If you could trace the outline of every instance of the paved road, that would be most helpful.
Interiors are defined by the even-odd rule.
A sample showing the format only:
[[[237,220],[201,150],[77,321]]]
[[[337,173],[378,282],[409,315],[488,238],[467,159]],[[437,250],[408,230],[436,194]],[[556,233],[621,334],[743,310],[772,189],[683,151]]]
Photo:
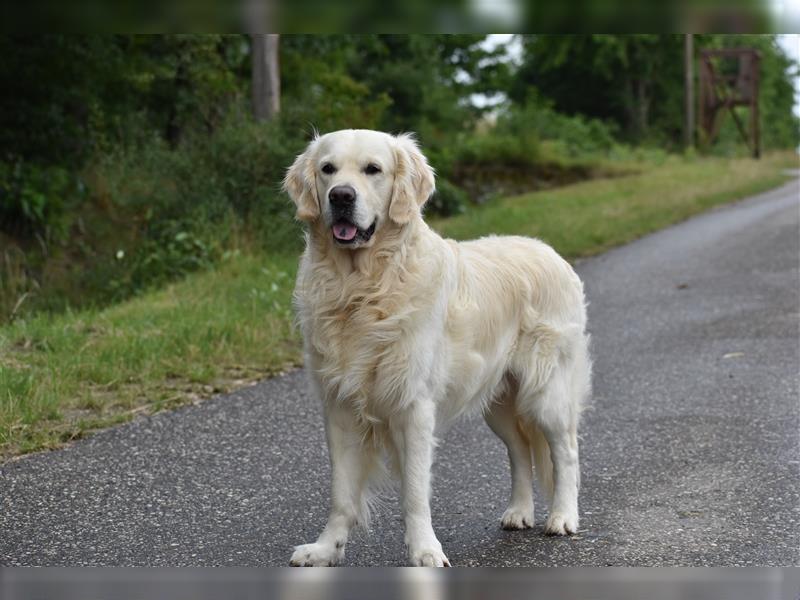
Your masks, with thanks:
[[[800,565],[800,517],[798,432],[800,352],[799,321],[800,189],[796,180],[781,189],[711,212],[578,265],[586,284],[595,359],[595,395],[582,427],[582,530],[570,540],[543,537],[541,508],[534,531],[504,532],[498,527],[508,494],[509,478],[504,449],[481,420],[461,423],[445,436],[435,468],[433,511],[435,527],[451,561],[457,566],[528,565]],[[329,472],[319,408],[304,392],[303,373],[298,371],[199,405],[152,417],[101,433],[61,451],[30,456],[0,467],[0,565],[286,565],[293,544],[313,540],[326,518]],[[401,524],[396,497],[388,497],[371,536],[359,535],[349,544],[346,565],[404,565]]]

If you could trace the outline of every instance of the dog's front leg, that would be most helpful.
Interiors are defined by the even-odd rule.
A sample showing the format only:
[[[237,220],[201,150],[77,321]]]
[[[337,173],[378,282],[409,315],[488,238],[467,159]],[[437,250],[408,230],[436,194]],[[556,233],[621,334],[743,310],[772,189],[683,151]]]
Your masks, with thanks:
[[[414,566],[450,566],[449,561],[443,552],[442,547],[433,530],[430,507],[431,473],[434,445],[435,408],[432,401],[418,401],[404,413],[391,428],[392,436],[400,461],[402,480],[402,504],[406,525],[405,540],[408,547],[410,564]]]
[[[327,437],[332,469],[331,499],[332,505],[327,524],[315,543],[297,546],[290,560],[291,566],[335,566],[344,558],[345,548],[350,529],[360,518],[364,518],[366,510],[365,489],[375,455],[373,450],[365,447],[356,425],[354,415],[342,407],[326,405],[325,412]]]

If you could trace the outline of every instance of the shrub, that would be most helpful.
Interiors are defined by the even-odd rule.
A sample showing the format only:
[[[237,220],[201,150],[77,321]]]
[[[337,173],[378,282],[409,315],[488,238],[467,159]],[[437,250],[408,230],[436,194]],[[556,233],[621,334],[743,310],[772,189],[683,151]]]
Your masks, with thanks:
[[[525,166],[535,164],[539,153],[539,145],[535,132],[519,130],[515,132],[494,129],[484,133],[477,133],[460,142],[457,151],[457,163],[470,165],[491,164],[502,164],[512,166]]]
[[[465,212],[469,200],[466,192],[445,178],[441,177],[437,179],[435,192],[425,206],[425,211],[441,216],[450,216]]]
[[[78,178],[65,169],[57,166],[39,166],[16,158],[0,163],[0,230],[18,236],[37,236],[46,241],[61,239],[66,233],[69,223],[69,210],[81,201],[83,188]]]
[[[174,150],[156,136],[108,154],[95,165],[96,188],[105,190],[111,209],[128,221],[130,235],[113,248],[106,248],[102,259],[95,261],[94,273],[87,274],[87,287],[95,289],[99,283],[105,287],[95,294],[105,300],[117,300],[141,290],[178,278],[194,270],[210,266],[226,251],[241,245],[253,245],[269,250],[299,248],[301,237],[290,202],[280,189],[285,168],[306,143],[299,133],[288,134],[281,122],[255,123],[247,116],[234,113],[210,136],[201,134],[189,136]]]
[[[580,115],[570,116],[555,112],[550,105],[540,100],[535,100],[523,106],[508,108],[497,117],[495,123],[487,123],[484,129],[464,136],[454,144],[455,150],[450,153],[443,151],[435,151],[433,162],[438,167],[437,159],[443,158],[447,175],[464,171],[464,166],[487,166],[517,169],[532,167],[551,161],[562,162],[595,158],[600,155],[606,156],[617,145],[612,127],[596,119],[589,119]],[[546,146],[546,153],[543,148],[543,142]]]
[[[234,116],[226,121],[212,136],[191,136],[180,146],[173,150],[157,139],[147,144],[110,155],[102,161],[101,170],[109,188],[114,204],[131,209],[154,221],[164,218],[184,219],[194,217],[213,222],[232,212],[244,221],[257,211],[283,209],[280,188],[284,170],[305,143],[300,135],[288,136],[277,122],[258,124],[243,116]]]
[[[186,228],[186,224],[170,221],[160,225],[158,234],[149,237],[136,247],[130,258],[126,256],[124,250],[117,251],[112,258],[120,263],[119,274],[109,280],[106,294],[109,300],[118,300],[129,296],[143,289],[160,285],[181,277],[193,271],[211,266],[220,254],[219,249],[196,233]]]
[[[275,123],[258,124],[244,119],[238,119],[228,123],[209,140],[197,140],[190,150],[193,173],[182,182],[186,194],[199,199],[213,189],[214,194],[202,202],[222,202],[225,208],[232,210],[239,218],[246,219],[256,212],[263,210],[275,210],[281,182],[286,166],[291,163],[302,140],[298,137],[288,138]]]
[[[511,109],[498,119],[497,130],[507,135],[513,131],[519,136],[529,135],[541,140],[551,140],[559,142],[565,158],[591,157],[609,151],[615,144],[614,131],[611,126],[601,121],[578,115],[571,116],[556,112],[549,104],[539,101],[533,101],[521,107]]]

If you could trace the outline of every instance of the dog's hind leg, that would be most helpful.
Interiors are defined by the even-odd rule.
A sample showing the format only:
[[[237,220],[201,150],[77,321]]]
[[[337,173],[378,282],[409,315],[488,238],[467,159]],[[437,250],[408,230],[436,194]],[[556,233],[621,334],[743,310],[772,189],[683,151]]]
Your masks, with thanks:
[[[590,391],[591,365],[588,353],[588,337],[575,326],[558,328],[542,323],[531,329],[532,344],[518,343],[519,354],[515,358],[519,389],[516,404],[517,413],[522,417],[531,445],[539,479],[545,492],[549,493],[552,484],[552,491],[550,511],[545,523],[545,532],[554,535],[564,535],[576,532],[578,527],[578,490],[580,480],[577,429],[582,407]]]
[[[510,503],[501,520],[501,526],[505,529],[523,529],[532,527],[534,523],[533,474],[531,449],[527,435],[521,430],[514,405],[517,386],[509,386],[503,394],[491,405],[484,415],[487,423],[492,430],[506,445],[510,462],[512,487]]]
[[[553,469],[554,490],[549,514],[545,524],[545,533],[552,535],[563,535],[572,534],[577,531],[579,522],[578,505],[579,467],[577,433],[574,426],[561,427],[548,425],[540,426],[549,446]]]
[[[552,466],[552,473],[539,473],[542,482],[552,481],[553,490],[549,514],[545,524],[545,532],[552,535],[564,535],[574,533],[578,530],[578,492],[580,480],[577,429],[582,402],[588,391],[589,379],[589,366],[583,352],[576,351],[577,355],[570,360],[562,358],[543,387],[527,397],[521,395],[517,403],[522,407],[526,417],[531,419],[536,426],[530,428],[530,439],[534,441],[534,451],[546,455],[549,448],[549,462],[543,456],[537,457],[537,468],[539,462]],[[538,440],[534,436],[544,436],[547,448]]]
[[[343,558],[350,529],[358,522],[368,518],[367,485],[378,461],[378,454],[363,438],[362,432],[357,428],[355,416],[346,409],[328,404],[325,408],[326,427],[332,472],[331,498],[332,506],[326,526],[315,543],[297,546],[290,560],[291,566],[336,566]]]

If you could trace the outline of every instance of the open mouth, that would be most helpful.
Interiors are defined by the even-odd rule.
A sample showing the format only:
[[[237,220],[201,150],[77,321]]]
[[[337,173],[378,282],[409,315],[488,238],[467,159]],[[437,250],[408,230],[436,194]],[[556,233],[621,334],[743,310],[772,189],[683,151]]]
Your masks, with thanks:
[[[361,229],[347,219],[339,219],[332,225],[332,233],[334,238],[338,243],[347,245],[359,242],[365,242],[369,240],[375,231],[376,225],[376,221],[372,223],[368,229]]]

